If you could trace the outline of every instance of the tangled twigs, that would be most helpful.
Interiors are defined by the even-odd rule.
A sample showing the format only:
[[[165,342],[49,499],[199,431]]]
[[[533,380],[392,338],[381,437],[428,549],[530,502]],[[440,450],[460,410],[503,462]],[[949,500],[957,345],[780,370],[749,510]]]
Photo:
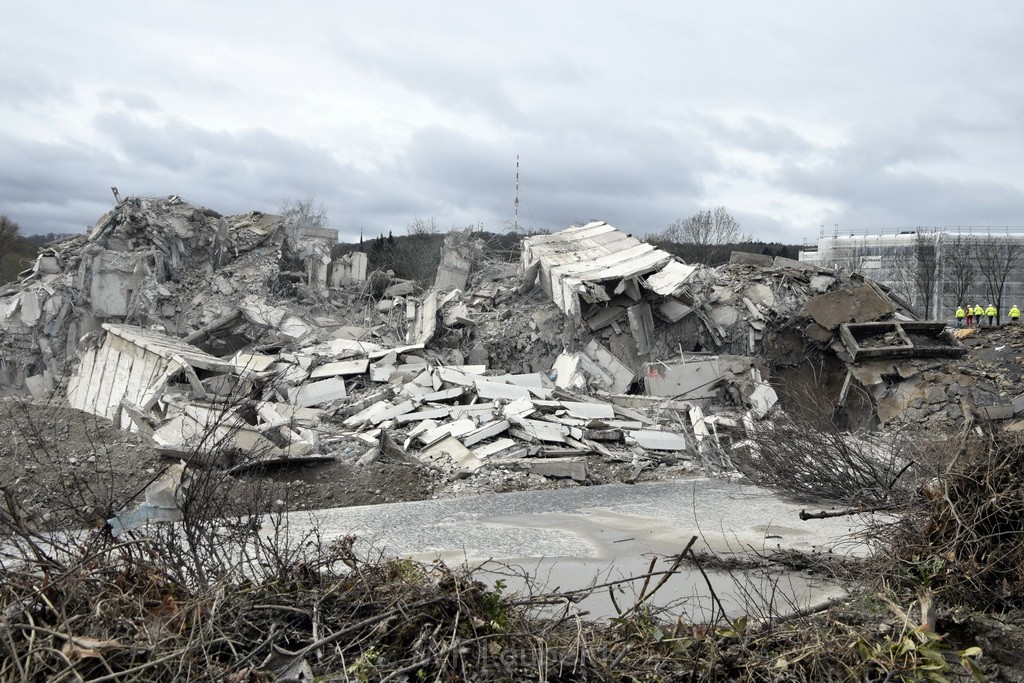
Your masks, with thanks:
[[[965,442],[946,472],[923,488],[921,502],[894,528],[893,553],[902,572],[888,576],[894,582],[925,585],[942,601],[1004,608],[1024,606],[1024,534],[1020,533],[1024,525],[1024,436],[986,429],[984,435]]]

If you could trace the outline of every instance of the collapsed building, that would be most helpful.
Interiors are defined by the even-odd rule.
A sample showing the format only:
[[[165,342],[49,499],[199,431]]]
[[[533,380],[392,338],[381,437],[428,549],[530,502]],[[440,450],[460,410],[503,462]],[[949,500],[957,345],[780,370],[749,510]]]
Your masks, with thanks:
[[[973,409],[999,419],[1024,412],[1024,400],[981,372],[958,366],[965,347],[942,323],[918,320],[900,298],[868,279],[793,260],[738,253],[721,268],[686,263],[601,221],[522,240],[521,264],[488,261],[481,242],[465,232],[446,237],[434,288],[366,271],[366,255],[356,251],[331,261],[329,245],[336,231],[297,229],[281,217],[257,212],[228,217],[174,198],[123,200],[89,232],[47,248],[19,281],[0,289],[0,357],[4,382],[112,421],[117,427],[146,435],[160,453],[185,463],[235,472],[335,459],[364,464],[385,459],[433,469],[452,481],[490,472],[526,471],[542,477],[588,482],[593,458],[633,465],[633,480],[647,467],[684,461],[729,468],[729,450],[746,442],[746,427],[802,399],[786,387],[813,366],[821,401],[834,407],[834,419],[851,429],[875,429],[904,424],[961,423]]]

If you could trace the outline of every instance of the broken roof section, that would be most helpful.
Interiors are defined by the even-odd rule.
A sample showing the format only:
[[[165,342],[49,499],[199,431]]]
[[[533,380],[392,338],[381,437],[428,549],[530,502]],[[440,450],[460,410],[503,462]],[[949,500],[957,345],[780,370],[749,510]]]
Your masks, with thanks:
[[[68,387],[68,400],[72,407],[110,419],[117,425],[126,429],[132,425],[131,412],[149,409],[160,397],[171,378],[178,374],[183,374],[199,398],[206,398],[206,391],[195,372],[196,369],[224,372],[237,371],[237,366],[205,353],[191,345],[153,330],[116,324],[104,323],[103,327],[108,333],[103,345],[86,351]]]
[[[522,252],[526,286],[532,286],[536,278],[555,304],[576,324],[583,323],[594,333],[610,326],[617,330],[619,320],[625,318],[638,355],[646,358],[651,355],[654,329],[654,313],[670,322],[675,322],[692,312],[686,286],[699,267],[684,264],[670,254],[620,231],[604,222],[596,221],[582,226],[571,227],[558,233],[531,237],[524,240]],[[651,297],[658,308],[652,310]]]
[[[581,226],[571,227],[555,234],[530,237],[523,241],[523,265],[528,269],[537,262],[541,286],[561,310],[576,321],[583,320],[580,298],[589,305],[611,302],[620,294],[633,303],[640,301],[640,294],[634,283],[627,280],[661,270],[675,259],[672,255],[622,232],[601,220]],[[608,284],[615,281],[616,286],[609,292]]]

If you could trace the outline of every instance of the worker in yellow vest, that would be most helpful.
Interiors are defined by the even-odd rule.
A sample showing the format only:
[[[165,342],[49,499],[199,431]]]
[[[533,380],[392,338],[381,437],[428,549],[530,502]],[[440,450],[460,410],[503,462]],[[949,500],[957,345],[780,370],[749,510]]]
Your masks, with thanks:
[[[963,327],[966,314],[965,309],[961,306],[956,309],[955,315],[957,327]]]
[[[985,314],[985,310],[979,305],[975,305],[973,312],[976,326],[980,327],[982,319]]]
[[[1017,305],[1013,305],[1010,310],[1009,313],[1011,324],[1018,324],[1021,314],[1020,310]]]
[[[992,327],[996,318],[998,314],[996,307],[990,304],[985,310],[985,314],[988,318],[988,326]]]

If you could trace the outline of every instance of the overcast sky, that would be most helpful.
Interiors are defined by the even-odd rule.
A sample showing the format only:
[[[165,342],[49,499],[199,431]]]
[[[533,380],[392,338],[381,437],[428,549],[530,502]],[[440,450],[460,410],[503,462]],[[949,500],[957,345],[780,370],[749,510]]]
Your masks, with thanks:
[[[433,218],[443,227],[477,224],[498,232],[512,225],[517,154],[520,158],[520,224],[528,229],[555,229],[596,217],[638,235],[656,232],[700,209],[724,206],[757,238],[774,241],[814,241],[822,225],[845,229],[929,225],[1024,225],[1024,2],[764,2],[410,2],[104,1],[0,2],[0,210],[29,232],[79,232],[112,206],[112,184],[124,195],[177,195],[225,213],[276,209],[283,201],[315,196],[345,240],[405,229],[415,218]]]

